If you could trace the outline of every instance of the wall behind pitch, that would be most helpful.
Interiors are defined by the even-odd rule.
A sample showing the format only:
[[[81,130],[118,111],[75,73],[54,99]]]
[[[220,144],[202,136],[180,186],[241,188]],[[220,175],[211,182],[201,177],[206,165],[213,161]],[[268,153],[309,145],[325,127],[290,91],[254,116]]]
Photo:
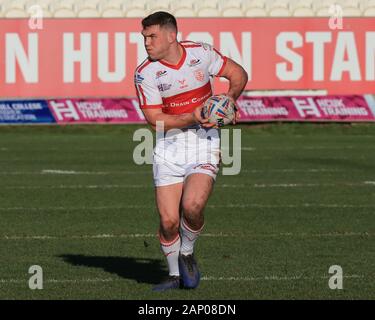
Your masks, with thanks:
[[[329,94],[356,94],[375,93],[375,18],[344,18],[343,29],[330,30],[327,18],[180,18],[179,22],[180,38],[211,43],[224,54],[239,62],[247,71],[249,75],[248,90],[318,89],[327,90]],[[0,97],[14,98],[19,97],[112,97],[135,96],[133,81],[134,68],[147,57],[144,50],[139,18],[115,19],[44,19],[42,29],[30,29],[28,19],[0,19]],[[226,90],[226,81],[216,79],[215,92],[222,92]]]

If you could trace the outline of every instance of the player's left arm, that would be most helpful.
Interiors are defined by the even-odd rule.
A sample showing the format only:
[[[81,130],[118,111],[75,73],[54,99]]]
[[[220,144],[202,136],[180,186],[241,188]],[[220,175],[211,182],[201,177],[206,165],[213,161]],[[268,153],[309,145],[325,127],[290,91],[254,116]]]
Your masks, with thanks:
[[[229,80],[229,89],[226,95],[236,101],[241,94],[245,87],[248,81],[248,77],[247,73],[242,66],[237,63],[228,57],[225,65],[219,76],[225,78]],[[234,118],[233,124],[239,118],[240,114],[238,110],[237,109],[235,120]]]

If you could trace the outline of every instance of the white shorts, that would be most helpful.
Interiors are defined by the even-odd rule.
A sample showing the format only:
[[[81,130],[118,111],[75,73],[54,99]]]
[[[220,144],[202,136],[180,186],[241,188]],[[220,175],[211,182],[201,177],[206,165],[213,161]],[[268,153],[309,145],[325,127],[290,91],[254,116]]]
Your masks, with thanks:
[[[190,129],[169,131],[165,136],[158,137],[153,155],[153,174],[155,186],[164,186],[183,182],[190,174],[197,173],[201,173],[209,175],[215,180],[219,170],[220,158],[220,131],[217,129],[206,129],[197,127],[194,129]]]

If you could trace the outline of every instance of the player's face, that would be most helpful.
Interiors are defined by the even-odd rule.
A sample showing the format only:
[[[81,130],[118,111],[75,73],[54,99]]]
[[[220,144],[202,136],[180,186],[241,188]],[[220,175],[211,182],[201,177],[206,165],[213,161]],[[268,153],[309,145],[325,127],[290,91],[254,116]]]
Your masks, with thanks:
[[[159,60],[164,58],[167,54],[171,45],[172,40],[172,36],[171,31],[167,28],[162,28],[158,25],[154,25],[146,28],[142,30],[142,34],[144,38],[144,42],[145,48],[151,60]]]

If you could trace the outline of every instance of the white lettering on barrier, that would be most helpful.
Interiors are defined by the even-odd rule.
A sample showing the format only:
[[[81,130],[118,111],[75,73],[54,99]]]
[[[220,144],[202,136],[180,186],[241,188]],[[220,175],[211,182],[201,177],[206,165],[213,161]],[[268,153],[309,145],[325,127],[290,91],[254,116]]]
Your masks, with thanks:
[[[39,81],[38,64],[38,37],[37,33],[27,33],[28,45],[28,49],[26,53],[22,43],[20,37],[17,33],[5,33],[5,67],[6,65],[5,73],[6,83],[16,83],[16,63],[18,62],[19,67],[22,74],[24,78],[26,83],[36,83]]]
[[[85,110],[80,110],[83,116],[87,119],[105,119],[112,118],[123,119],[127,119],[128,117],[126,110],[104,110],[106,109],[98,110],[93,110],[83,109]]]
[[[313,47],[313,81],[324,81],[325,60],[325,56],[324,51],[325,44],[331,42],[332,37],[330,32],[306,32],[306,43],[312,43]]]
[[[281,106],[279,107],[270,107],[265,106],[262,100],[258,99],[256,100],[241,100],[237,101],[237,103],[240,108],[245,115],[250,116],[288,116],[289,113],[287,108]]]
[[[317,99],[316,101],[319,106],[322,107],[341,107],[345,108],[345,104],[344,104],[342,99]]]
[[[310,31],[304,34],[297,32],[280,32],[276,38],[276,54],[286,61],[276,63],[276,76],[281,81],[298,81],[304,74],[304,57],[293,49],[304,49],[304,43],[311,45],[312,55],[312,81],[342,81],[346,73],[351,81],[375,81],[375,31],[364,32],[364,47],[359,52],[363,52],[363,57],[358,55],[358,46],[355,38],[361,35],[353,32],[336,31],[337,37],[333,37],[333,33],[329,31],[316,32]],[[137,63],[143,61],[146,57],[142,36],[137,32],[129,32],[129,40],[125,33],[114,33],[114,45],[108,43],[109,33],[102,32],[98,36],[98,47],[97,76],[103,82],[118,83],[123,81],[126,77],[126,42],[136,45]],[[23,78],[26,83],[39,83],[39,38],[37,33],[30,32],[23,35],[28,41],[22,41],[19,33],[5,33],[5,43],[0,45],[5,48],[5,83],[12,84],[23,79],[16,79],[17,65]],[[94,49],[92,45],[92,34],[88,32],[74,33],[63,33],[63,53],[62,66],[64,83],[92,83],[92,53]],[[220,51],[242,65],[249,74],[249,80],[253,79],[252,74],[252,32],[242,32],[239,43],[236,43],[233,32],[219,32],[219,43],[215,45]],[[212,44],[213,40],[212,34],[208,32],[195,32],[187,35],[185,39],[204,41]],[[74,69],[76,62],[80,68],[80,79],[76,79]],[[334,48],[333,58],[327,57],[326,50],[329,46]],[[108,51],[103,48],[114,46],[114,55],[110,57]],[[110,59],[115,61],[114,70],[109,71],[109,63]],[[330,69],[327,73],[325,59],[330,59]],[[74,44],[74,38],[78,40],[75,48]],[[62,63],[52,60],[48,63]],[[361,74],[361,66],[364,71],[364,75]],[[329,80],[324,76],[329,74]],[[56,44],[47,44],[52,46]],[[43,47],[47,45],[43,43]]]
[[[366,94],[368,95],[364,95],[364,98],[367,104],[371,111],[373,116],[375,117],[375,98],[370,94]]]
[[[141,120],[145,120],[145,118],[143,112],[140,107],[139,104],[138,100],[136,99],[132,99],[131,101],[136,111],[138,116]]]
[[[351,81],[359,81],[363,80],[360,70],[360,62],[357,51],[357,46],[354,32],[338,32],[337,36],[329,81],[342,81],[345,73],[347,72]],[[303,39],[301,34],[297,32],[282,32],[277,36],[276,43],[277,54],[292,64],[289,71],[286,62],[277,63],[276,68],[276,75],[282,81],[296,81],[300,79],[303,74],[303,56],[297,53],[287,46],[288,42],[292,42],[292,48],[303,48]],[[332,37],[332,32],[307,32],[305,36],[305,42],[313,44],[313,81],[324,81],[325,66],[324,61],[325,54],[324,48],[326,43],[331,43]],[[366,32],[366,59],[364,59],[366,68],[366,80],[375,80],[375,32]]]
[[[319,111],[312,98],[302,99],[304,98],[292,98],[292,100],[298,112],[301,117],[305,118],[308,116],[322,117]]]
[[[371,81],[371,80],[375,80],[375,32],[366,32],[366,60],[365,58],[366,64],[366,80]]]
[[[330,80],[333,81],[343,81],[343,72],[348,72],[349,76],[352,81],[357,81],[361,80],[361,76],[358,57],[355,40],[354,33],[352,32],[340,32],[338,35],[331,73]],[[347,54],[347,59],[344,58]]]
[[[235,40],[232,32],[220,32],[220,52],[224,55],[229,57],[239,64],[244,68],[248,75],[248,81],[252,81],[252,37],[251,32],[242,32],[241,37],[242,55],[241,55]],[[227,81],[223,78],[220,78],[221,81]]]
[[[129,39],[129,41],[131,44],[135,44],[137,48],[137,60],[136,65],[140,65],[147,57],[147,53],[144,46],[144,40],[142,34],[138,32],[130,32]]]
[[[71,83],[75,82],[74,71],[74,65],[76,62],[80,64],[80,82],[86,83],[92,81],[91,72],[92,67],[91,60],[91,33],[80,33],[80,49],[75,51],[74,46],[74,33],[63,33],[63,79],[64,83]]]
[[[51,106],[55,113],[59,121],[62,121],[67,118],[71,118],[75,120],[79,120],[80,118],[71,100],[66,100],[66,104],[62,102],[60,103],[57,102],[52,100],[53,101],[50,101]]]
[[[109,58],[109,46],[108,33],[98,33],[98,77],[104,82],[120,82],[124,80],[126,76],[126,69],[125,65],[126,57],[126,37],[125,33],[115,33],[115,42],[114,59]],[[109,70],[109,63],[110,59],[115,61],[115,70],[111,72]]]
[[[277,36],[276,43],[276,47],[277,53],[286,60],[291,63],[291,68],[288,68],[288,64],[285,62],[281,62],[276,65],[276,74],[278,78],[282,81],[298,81],[303,75],[303,60],[302,56],[298,54],[289,48],[288,49],[287,43],[290,42],[292,43],[292,48],[298,48],[302,47],[303,41],[302,37],[299,33],[295,32],[282,32]]]
[[[361,107],[346,107],[342,108],[334,107],[322,107],[322,110],[325,115],[330,116],[368,116],[368,112],[365,108]]]

